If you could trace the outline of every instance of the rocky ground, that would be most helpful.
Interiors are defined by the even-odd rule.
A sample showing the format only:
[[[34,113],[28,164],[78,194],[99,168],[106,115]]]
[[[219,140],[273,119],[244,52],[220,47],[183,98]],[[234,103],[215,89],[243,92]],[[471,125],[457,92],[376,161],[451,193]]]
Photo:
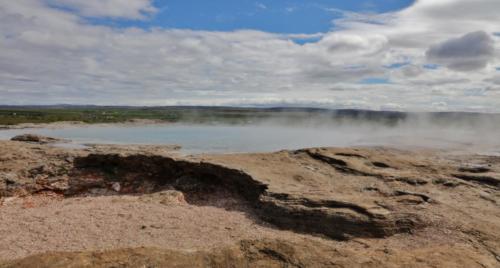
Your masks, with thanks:
[[[0,141],[0,267],[382,267],[500,267],[500,157],[418,149],[404,150],[385,148],[320,148],[262,154],[180,156],[173,147],[129,146],[96,146],[85,149],[65,149],[35,142],[13,141]]]

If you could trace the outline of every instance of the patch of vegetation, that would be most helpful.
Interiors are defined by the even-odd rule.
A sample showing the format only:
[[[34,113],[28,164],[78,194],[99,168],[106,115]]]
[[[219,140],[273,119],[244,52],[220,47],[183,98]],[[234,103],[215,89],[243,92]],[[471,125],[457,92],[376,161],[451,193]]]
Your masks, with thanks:
[[[63,107],[0,107],[0,125],[14,125],[24,123],[48,123],[64,121],[78,121],[88,123],[114,123],[125,122],[137,119],[144,119],[171,122],[210,123],[222,123],[233,124],[248,123],[269,118],[282,117],[306,118],[310,115],[303,111],[283,111],[268,109],[238,108],[214,107]]]
[[[79,121],[87,123],[106,123],[125,122],[134,119],[150,119],[157,120],[174,121],[178,120],[179,114],[172,112],[165,112],[154,110],[144,109],[106,108],[97,107],[95,108],[14,108],[16,109],[8,108],[9,109],[4,108],[0,109],[0,124],[7,125],[13,125],[23,123],[48,123],[64,121]]]
[[[103,106],[0,106],[0,125],[14,125],[24,123],[49,123],[65,121],[78,121],[88,123],[117,123],[140,119],[153,120],[166,122],[239,124],[262,122],[270,119],[293,124],[301,122],[332,123],[341,123],[347,121],[367,121],[392,125],[406,118],[406,113],[390,112],[378,112],[358,110],[332,110],[309,108],[248,108],[226,107],[126,107]]]

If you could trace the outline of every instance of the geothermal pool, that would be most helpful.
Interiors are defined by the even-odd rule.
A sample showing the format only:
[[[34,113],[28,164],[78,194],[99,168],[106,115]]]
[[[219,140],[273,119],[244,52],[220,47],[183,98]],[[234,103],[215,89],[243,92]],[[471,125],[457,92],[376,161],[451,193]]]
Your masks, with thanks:
[[[371,125],[307,126],[295,126],[274,124],[258,125],[195,125],[173,124],[136,125],[80,125],[51,128],[6,129],[0,131],[0,139],[8,139],[19,134],[30,133],[71,140],[72,144],[66,146],[89,144],[174,144],[182,146],[182,153],[220,153],[243,152],[264,152],[312,147],[380,146],[406,146],[436,148],[448,148],[477,149],[485,152],[496,153],[500,152],[500,140],[494,137],[500,137],[499,133],[492,133],[485,135],[480,130],[473,128],[441,128],[402,126],[391,127]]]

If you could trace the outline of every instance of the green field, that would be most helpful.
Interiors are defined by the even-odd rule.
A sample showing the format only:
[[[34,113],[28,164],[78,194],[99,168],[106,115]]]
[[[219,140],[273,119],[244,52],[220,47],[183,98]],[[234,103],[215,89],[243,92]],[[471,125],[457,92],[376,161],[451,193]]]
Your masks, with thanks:
[[[453,112],[431,113],[410,113],[386,111],[352,110],[354,109],[336,110],[309,108],[257,108],[223,107],[181,106],[157,107],[85,106],[0,106],[0,125],[13,125],[25,123],[49,123],[65,121],[76,121],[88,123],[117,123],[130,121],[136,119],[143,119],[167,122],[222,124],[243,124],[263,122],[270,119],[272,123],[278,122],[289,124],[305,123],[314,124],[340,124],[346,122],[370,123],[378,125],[382,124],[391,126],[409,119],[423,120],[441,126],[451,124],[459,124],[470,127],[483,124],[500,125],[500,114],[488,114]]]
[[[169,122],[210,123],[220,123],[235,124],[246,123],[273,118],[291,118],[295,120],[307,119],[308,117],[316,115],[318,111],[312,111],[300,110],[300,111],[273,109],[238,108],[222,107],[63,107],[2,107],[0,110],[0,125],[14,125],[24,123],[48,123],[64,121],[78,121],[88,123],[113,123],[126,122],[135,119],[145,119]]]

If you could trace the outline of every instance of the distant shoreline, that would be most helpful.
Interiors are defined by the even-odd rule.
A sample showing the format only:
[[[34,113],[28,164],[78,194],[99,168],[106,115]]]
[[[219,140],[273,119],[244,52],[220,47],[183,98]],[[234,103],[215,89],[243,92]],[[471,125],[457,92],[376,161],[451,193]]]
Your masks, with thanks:
[[[0,106],[0,128],[52,127],[56,123],[77,125],[90,124],[124,124],[128,125],[181,123],[200,124],[251,124],[256,122],[279,121],[292,124],[305,123],[315,121],[339,123],[348,122],[358,122],[391,125],[395,125],[408,120],[423,121],[433,121],[439,125],[457,122],[472,124],[478,121],[487,121],[493,124],[500,124],[500,114],[460,112],[417,112],[379,111],[348,109],[333,110],[318,108],[252,108],[230,107],[200,107],[192,106],[180,107],[176,106],[168,107],[134,107],[112,106]]]
[[[81,121],[59,121],[47,123],[24,123],[13,125],[0,125],[0,131],[4,130],[19,129],[38,129],[42,128],[49,129],[57,129],[71,127],[101,126],[121,126],[126,127],[135,126],[158,125],[165,125],[172,124],[172,122],[153,120],[139,119],[136,119],[123,122],[101,123],[89,123]]]

